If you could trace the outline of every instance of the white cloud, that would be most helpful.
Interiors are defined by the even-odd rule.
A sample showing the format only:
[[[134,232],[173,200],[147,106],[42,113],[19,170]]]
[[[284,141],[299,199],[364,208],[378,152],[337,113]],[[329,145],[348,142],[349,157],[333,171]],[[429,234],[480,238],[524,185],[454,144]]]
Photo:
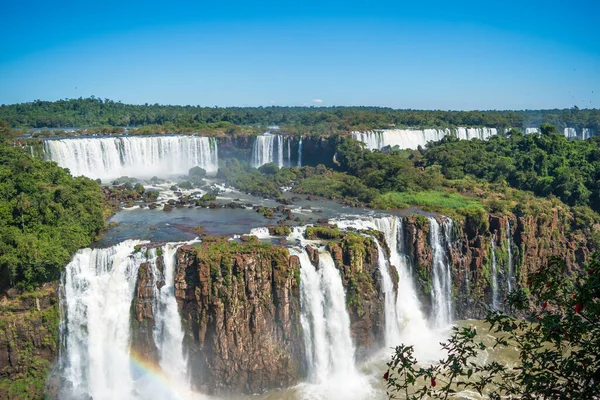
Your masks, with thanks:
[[[321,99],[315,99],[311,102],[319,104],[323,103],[323,100]]]

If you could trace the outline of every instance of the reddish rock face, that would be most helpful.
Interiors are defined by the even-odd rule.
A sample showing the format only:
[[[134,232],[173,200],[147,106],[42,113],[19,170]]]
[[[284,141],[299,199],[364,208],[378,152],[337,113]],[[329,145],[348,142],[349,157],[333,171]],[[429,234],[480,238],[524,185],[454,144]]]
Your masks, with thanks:
[[[194,382],[201,382],[204,389],[211,392],[233,392],[256,393],[272,388],[289,386],[298,382],[305,376],[304,353],[300,323],[299,286],[294,272],[299,266],[298,258],[289,256],[287,250],[281,247],[273,247],[268,251],[247,251],[223,253],[213,252],[207,245],[194,249],[187,247],[180,248],[177,253],[176,294],[186,333],[186,345],[189,349],[189,359]]]

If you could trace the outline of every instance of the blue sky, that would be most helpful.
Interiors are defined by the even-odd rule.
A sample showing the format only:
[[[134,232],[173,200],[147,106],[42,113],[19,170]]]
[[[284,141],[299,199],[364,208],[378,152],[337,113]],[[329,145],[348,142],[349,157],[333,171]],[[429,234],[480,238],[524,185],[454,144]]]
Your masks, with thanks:
[[[3,5],[0,21],[3,33],[0,42],[0,103],[94,96],[131,103],[194,104],[209,106],[329,105],[371,105],[419,109],[501,109],[566,108],[576,105],[582,108],[600,108],[600,2],[589,0],[559,1],[395,1],[391,2],[263,1],[244,2],[230,1],[163,2],[153,1],[21,1]]]

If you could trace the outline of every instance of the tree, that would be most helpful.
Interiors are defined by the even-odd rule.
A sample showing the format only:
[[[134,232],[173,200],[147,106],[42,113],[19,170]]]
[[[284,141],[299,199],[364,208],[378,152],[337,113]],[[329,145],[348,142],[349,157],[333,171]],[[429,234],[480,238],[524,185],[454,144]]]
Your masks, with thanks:
[[[530,276],[525,290],[518,290],[510,293],[507,300],[510,311],[526,318],[518,318],[499,312],[490,312],[486,319],[496,334],[494,347],[515,348],[520,356],[516,366],[510,366],[494,361],[482,363],[477,362],[477,356],[488,347],[478,340],[476,329],[470,327],[454,328],[453,334],[443,347],[449,355],[438,364],[425,367],[419,367],[411,346],[402,345],[398,346],[385,374],[389,398],[395,398],[399,393],[408,399],[436,398],[446,399],[458,390],[468,389],[487,394],[492,399],[510,398],[535,399],[597,399],[600,394],[600,291],[600,254],[596,254],[587,267],[580,271],[569,271],[564,261],[555,258]]]

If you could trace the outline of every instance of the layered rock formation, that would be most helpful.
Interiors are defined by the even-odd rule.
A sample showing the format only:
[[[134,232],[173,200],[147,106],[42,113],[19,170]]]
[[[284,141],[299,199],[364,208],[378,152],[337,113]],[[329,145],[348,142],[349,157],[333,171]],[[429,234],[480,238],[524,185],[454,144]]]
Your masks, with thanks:
[[[203,390],[211,392],[233,392],[256,393],[274,387],[286,387],[299,381],[304,375],[305,369],[299,318],[299,262],[297,257],[290,257],[286,248],[260,244],[256,239],[246,243],[230,243],[220,238],[215,241],[207,241],[194,247],[184,246],[178,250],[175,288],[186,335],[186,345],[189,350],[189,361],[193,382],[200,382]]]
[[[504,279],[500,284],[501,296],[503,300],[507,292],[507,280],[512,267],[513,284],[524,287],[527,275],[548,262],[551,257],[559,257],[567,262],[569,268],[576,268],[584,264],[590,256],[586,238],[580,235],[574,235],[570,226],[572,219],[565,209],[555,208],[536,218],[531,216],[486,216],[484,220],[476,220],[468,217],[453,224],[451,239],[447,251],[452,273],[456,311],[455,319],[483,318],[492,301],[491,277],[492,269],[492,256],[491,241],[494,239],[498,276]],[[406,245],[408,253],[416,267],[416,279],[419,284],[421,301],[426,311],[430,311],[431,302],[429,290],[433,254],[429,236],[430,225],[428,219],[421,216],[414,215],[403,218]],[[436,217],[441,224],[445,217]]]
[[[45,391],[46,379],[58,352],[58,330],[59,320],[57,290],[57,284],[48,284],[35,292],[20,295],[16,293],[10,293],[0,301],[0,399],[40,399]]]

